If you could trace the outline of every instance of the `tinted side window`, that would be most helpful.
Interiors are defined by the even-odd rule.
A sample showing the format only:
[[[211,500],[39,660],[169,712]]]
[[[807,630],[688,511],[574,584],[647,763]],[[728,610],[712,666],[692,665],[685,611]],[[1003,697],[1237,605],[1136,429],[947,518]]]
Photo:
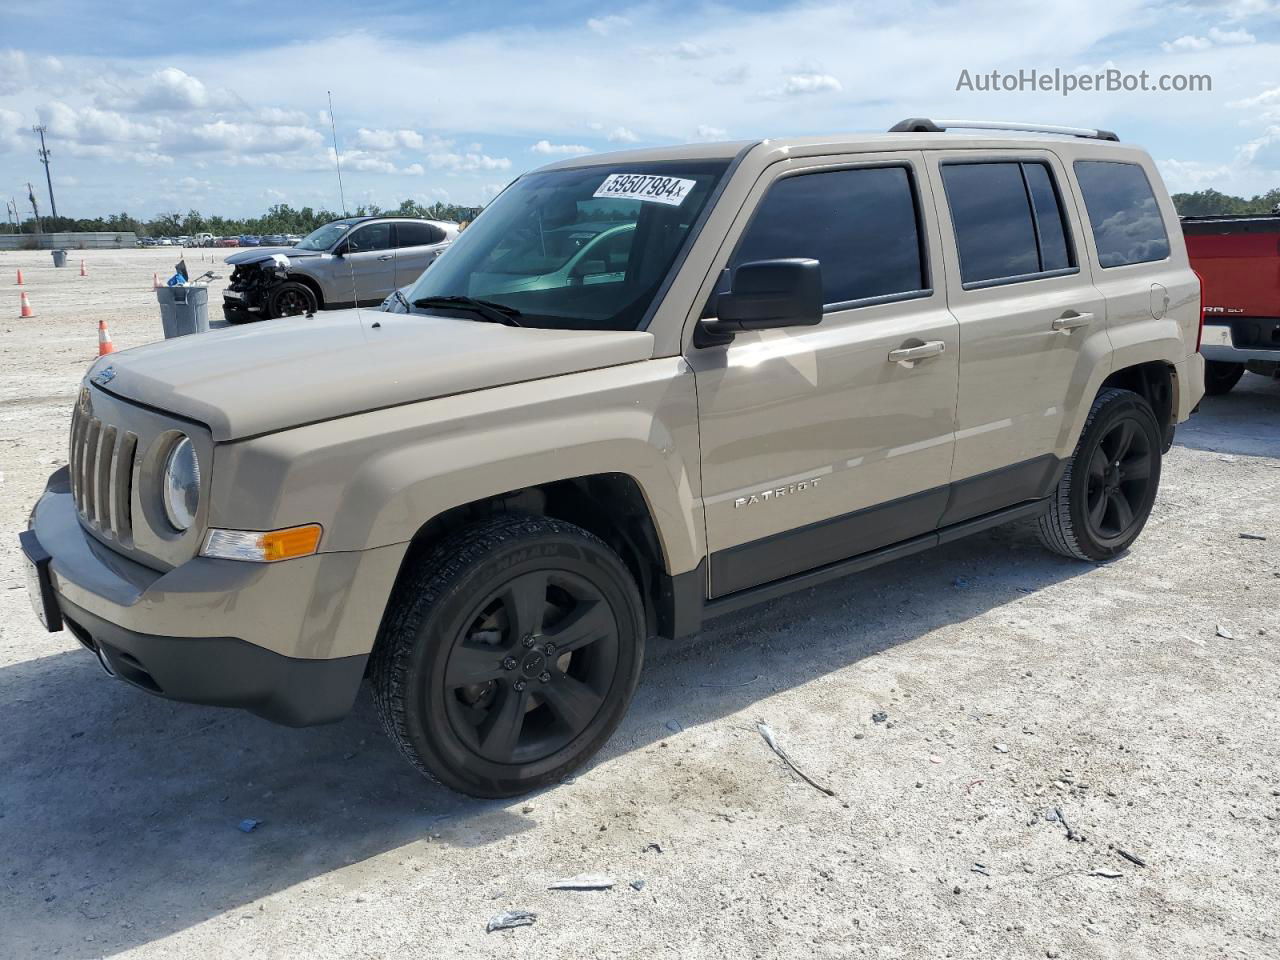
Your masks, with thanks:
[[[951,212],[960,258],[962,281],[970,283],[1034,274],[1040,271],[1034,224],[1019,163],[946,164],[941,168],[948,202]]]
[[[355,253],[389,249],[391,245],[391,224],[384,222],[363,226],[356,229],[347,240],[348,252]]]
[[[731,267],[750,261],[780,258],[813,258],[821,262],[825,302],[829,305],[875,297],[920,291],[926,288],[914,192],[909,171],[903,167],[849,169],[781,178],[769,188],[732,258]]]
[[[1027,277],[1075,266],[1063,211],[1048,167],[1041,162],[1011,162],[946,163],[941,169],[959,251],[962,281],[967,284]]]
[[[1136,164],[1108,161],[1077,161],[1074,166],[1088,212],[1101,267],[1108,267],[1161,260],[1169,256],[1170,249],[1164,223],[1152,189],[1143,169]]]
[[[1063,269],[1074,265],[1069,249],[1066,226],[1059,199],[1047,167],[1038,163],[1023,163],[1022,167],[1037,226],[1041,257],[1041,270],[1046,271]]]
[[[413,222],[397,222],[395,226],[397,247],[405,247],[429,245],[441,242],[445,238],[442,230],[429,224]]]

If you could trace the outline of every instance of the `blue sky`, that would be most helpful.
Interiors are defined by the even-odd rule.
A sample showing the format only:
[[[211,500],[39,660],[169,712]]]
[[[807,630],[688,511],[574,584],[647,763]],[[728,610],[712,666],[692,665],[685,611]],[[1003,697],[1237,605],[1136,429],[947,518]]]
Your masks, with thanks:
[[[173,4],[0,0],[0,195],[23,198],[25,182],[43,183],[30,125],[47,125],[60,214],[93,215],[124,210],[143,217],[170,210],[244,215],[276,202],[337,208],[325,90],[333,91],[348,201],[394,205],[404,198],[481,203],[520,172],[573,154],[678,142],[883,129],[904,116],[981,117],[1108,127],[1151,150],[1173,190],[1215,188],[1246,195],[1280,185],[1280,0],[1034,0],[900,3],[656,2],[350,2]],[[1078,73],[1208,74],[1211,92],[958,92],[959,74],[1056,69]]]

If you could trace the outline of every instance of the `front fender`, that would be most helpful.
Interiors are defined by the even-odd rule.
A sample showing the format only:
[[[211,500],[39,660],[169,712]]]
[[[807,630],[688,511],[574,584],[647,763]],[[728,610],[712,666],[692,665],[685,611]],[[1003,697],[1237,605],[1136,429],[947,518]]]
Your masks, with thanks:
[[[535,485],[596,474],[625,474],[635,481],[646,499],[671,575],[694,569],[705,550],[697,462],[697,411],[692,374],[681,357],[659,359],[473,392],[356,415],[219,446],[214,456],[210,525],[243,529],[270,529],[317,521],[324,526],[321,552],[361,550],[408,541],[425,522],[452,508]]]

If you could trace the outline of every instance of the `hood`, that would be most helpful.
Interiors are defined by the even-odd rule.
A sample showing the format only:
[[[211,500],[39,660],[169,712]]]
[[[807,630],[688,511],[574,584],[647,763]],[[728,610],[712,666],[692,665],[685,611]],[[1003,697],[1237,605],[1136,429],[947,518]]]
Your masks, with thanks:
[[[243,247],[237,252],[226,256],[223,261],[229,265],[235,265],[255,263],[270,259],[275,254],[283,254],[293,259],[321,256],[325,251],[302,250],[296,247],[267,247]]]
[[[90,371],[90,378],[111,368],[113,376],[103,388],[115,395],[206,424],[217,441],[231,440],[399,404],[650,359],[654,343],[652,335],[641,331],[573,331],[519,328],[442,316],[393,314],[365,309],[339,311],[263,322],[172,339],[115,353],[99,360]]]

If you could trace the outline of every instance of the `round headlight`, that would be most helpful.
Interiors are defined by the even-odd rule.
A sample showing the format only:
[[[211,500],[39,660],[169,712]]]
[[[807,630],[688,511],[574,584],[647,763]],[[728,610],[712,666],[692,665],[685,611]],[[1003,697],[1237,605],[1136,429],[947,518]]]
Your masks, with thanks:
[[[166,517],[177,531],[186,531],[194,522],[199,502],[200,486],[200,476],[199,465],[191,439],[184,436],[174,444],[166,459],[162,477],[162,497]]]

